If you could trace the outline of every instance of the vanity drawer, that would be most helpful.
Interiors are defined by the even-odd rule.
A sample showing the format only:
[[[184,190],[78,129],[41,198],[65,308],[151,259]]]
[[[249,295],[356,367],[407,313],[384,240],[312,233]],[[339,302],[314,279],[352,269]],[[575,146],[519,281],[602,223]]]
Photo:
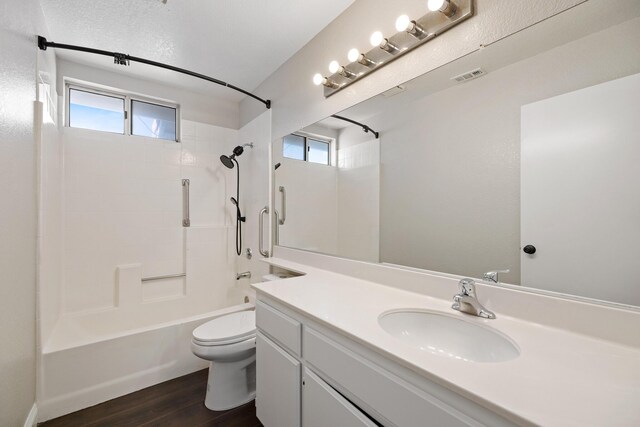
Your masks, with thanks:
[[[305,328],[303,343],[305,358],[318,372],[322,372],[329,382],[336,385],[336,388],[356,404],[385,425],[389,424],[401,427],[421,425],[427,426],[450,427],[477,426],[481,424],[461,412],[388,372],[376,365],[312,329]]]
[[[258,329],[277,342],[295,355],[300,356],[301,352],[301,323],[282,313],[261,301],[256,301],[256,325]]]
[[[324,427],[329,426],[352,427],[376,427],[375,423],[371,421],[368,417],[341,395],[311,371],[305,368],[303,373],[302,402],[302,427]]]

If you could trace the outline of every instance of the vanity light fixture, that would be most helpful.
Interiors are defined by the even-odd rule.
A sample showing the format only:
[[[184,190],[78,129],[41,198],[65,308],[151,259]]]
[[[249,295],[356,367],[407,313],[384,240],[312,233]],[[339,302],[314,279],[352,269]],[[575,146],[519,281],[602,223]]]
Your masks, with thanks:
[[[316,74],[313,78],[314,84],[324,86],[324,95],[327,97],[357,81],[374,71],[438,36],[474,15],[475,0],[426,0],[427,7],[423,16],[413,18],[405,14],[399,16],[395,22],[396,34],[386,36],[380,31],[374,31],[370,36],[369,41],[372,47],[367,51],[361,52],[355,47],[351,48],[347,54],[348,63],[342,65],[337,61],[331,61],[329,68],[330,75],[325,77],[321,74]]]
[[[456,4],[449,0],[428,0],[427,6],[430,11],[438,11],[442,13],[446,16],[450,18],[454,16],[457,10]]]

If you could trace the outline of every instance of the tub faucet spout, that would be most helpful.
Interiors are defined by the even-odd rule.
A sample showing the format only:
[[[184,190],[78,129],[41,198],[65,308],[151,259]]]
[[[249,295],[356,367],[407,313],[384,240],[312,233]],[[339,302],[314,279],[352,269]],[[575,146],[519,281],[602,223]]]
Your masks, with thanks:
[[[249,271],[245,271],[247,272],[238,273],[236,277],[236,280],[239,280],[243,278],[251,278],[251,272]]]

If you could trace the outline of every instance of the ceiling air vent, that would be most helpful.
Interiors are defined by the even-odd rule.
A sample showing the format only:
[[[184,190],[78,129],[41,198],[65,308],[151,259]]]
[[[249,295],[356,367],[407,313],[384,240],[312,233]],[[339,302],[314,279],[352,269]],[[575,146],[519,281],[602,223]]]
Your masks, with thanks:
[[[483,76],[487,74],[483,69],[479,68],[472,70],[451,78],[451,80],[453,80],[459,83],[460,83],[475,79],[479,77]]]

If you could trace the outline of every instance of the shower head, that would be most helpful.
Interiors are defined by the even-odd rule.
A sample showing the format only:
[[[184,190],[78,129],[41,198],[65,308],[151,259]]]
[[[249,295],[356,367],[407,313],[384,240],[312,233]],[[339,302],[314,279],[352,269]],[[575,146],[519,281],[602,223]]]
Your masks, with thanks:
[[[233,161],[235,156],[234,155],[230,156],[222,155],[220,157],[220,161],[224,164],[223,165],[230,169],[233,169],[234,165]]]
[[[229,156],[224,155],[220,156],[220,160],[223,164],[225,166],[230,169],[233,169],[234,163],[236,157],[242,155],[244,151],[244,147],[248,146],[253,148],[253,143],[248,143],[241,146],[236,146],[233,150],[233,155]]]

